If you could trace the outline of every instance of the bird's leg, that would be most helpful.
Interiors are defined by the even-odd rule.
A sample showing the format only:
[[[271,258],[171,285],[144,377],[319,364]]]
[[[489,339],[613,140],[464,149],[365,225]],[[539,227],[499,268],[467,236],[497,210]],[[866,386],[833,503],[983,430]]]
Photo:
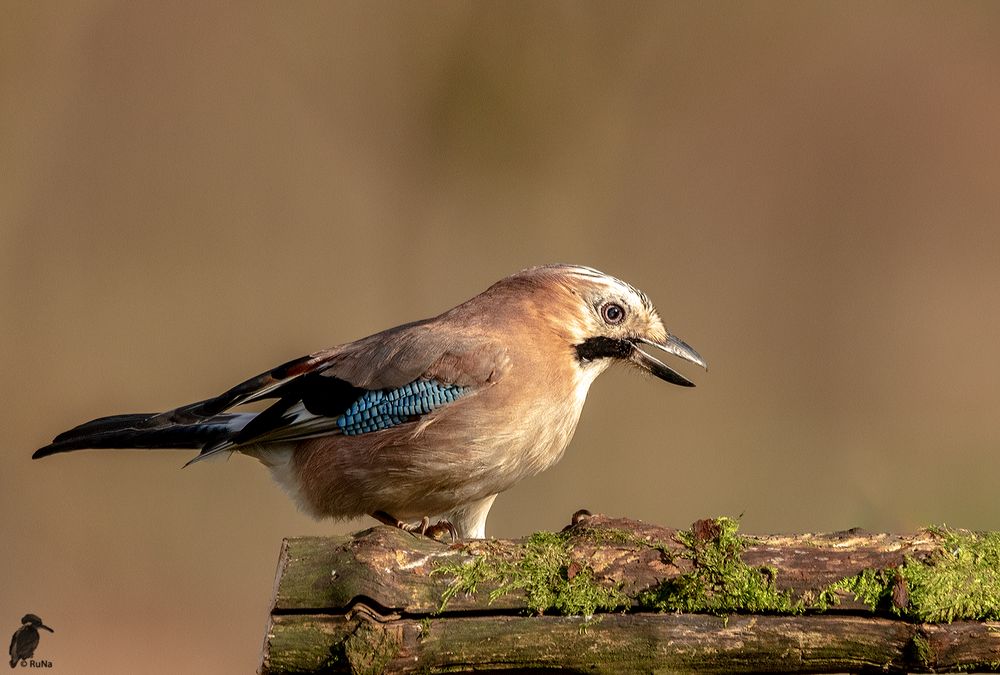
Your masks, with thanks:
[[[391,527],[395,527],[407,532],[413,533],[417,532],[424,534],[429,526],[429,517],[425,516],[418,525],[412,524],[400,520],[383,511],[375,511],[370,515],[378,521]]]
[[[375,511],[370,515],[378,521],[391,527],[395,527],[407,532],[415,534],[418,533],[434,539],[437,539],[446,532],[451,536],[452,542],[458,538],[457,529],[448,520],[440,520],[434,526],[430,525],[430,520],[428,516],[424,516],[419,523],[415,524],[408,523],[400,520],[383,511]]]

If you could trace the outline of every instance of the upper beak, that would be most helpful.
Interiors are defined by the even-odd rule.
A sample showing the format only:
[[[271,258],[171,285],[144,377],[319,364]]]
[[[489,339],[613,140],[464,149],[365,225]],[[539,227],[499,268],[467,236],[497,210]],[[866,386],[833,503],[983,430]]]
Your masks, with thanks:
[[[644,352],[634,344],[629,358],[632,362],[656,376],[670,383],[682,386],[693,387],[694,383],[656,358]],[[682,340],[674,336],[670,335],[664,343],[655,342],[645,338],[637,338],[635,342],[640,342],[657,348],[707,369],[707,365],[703,358],[691,347]]]
[[[40,624],[39,627],[54,633],[54,630],[51,628],[43,624]]]

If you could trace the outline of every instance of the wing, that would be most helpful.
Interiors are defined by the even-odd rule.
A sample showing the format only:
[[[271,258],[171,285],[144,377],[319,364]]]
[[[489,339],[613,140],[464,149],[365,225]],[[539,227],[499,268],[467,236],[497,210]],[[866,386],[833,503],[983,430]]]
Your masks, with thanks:
[[[279,399],[231,437],[206,446],[194,461],[245,444],[297,440],[331,434],[355,435],[374,432],[416,420],[429,413],[500,379],[507,366],[506,350],[482,336],[463,334],[445,337],[427,321],[389,330],[352,343],[291,362],[240,385],[213,400],[200,403],[198,412],[219,413],[218,405],[230,406],[266,398]]]

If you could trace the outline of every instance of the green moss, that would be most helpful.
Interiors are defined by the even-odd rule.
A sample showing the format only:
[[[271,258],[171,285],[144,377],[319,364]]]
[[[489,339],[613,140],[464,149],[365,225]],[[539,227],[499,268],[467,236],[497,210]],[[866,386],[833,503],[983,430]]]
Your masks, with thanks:
[[[418,621],[418,640],[426,639],[429,636],[432,625],[432,620],[430,616],[425,616]]]
[[[835,592],[831,587],[822,590],[818,593],[807,592],[803,597],[803,603],[806,608],[817,611],[823,612],[836,605],[839,601]]]
[[[900,571],[908,584],[911,615],[923,621],[934,622],[949,622],[958,619],[1000,620],[1000,533],[994,532],[983,534],[964,532],[944,531],[942,549],[924,565],[909,559]]]
[[[936,528],[929,531],[940,539],[940,549],[923,559],[907,558],[901,567],[887,570],[865,570],[858,575],[836,582],[827,591],[848,591],[873,610],[889,611],[904,617],[924,622],[951,622],[958,619],[979,620],[1000,620],[1000,532],[978,533]]]
[[[693,571],[663,582],[658,586],[640,594],[637,600],[641,606],[663,611],[706,612],[721,614],[737,611],[754,612],[798,613],[803,610],[803,602],[792,600],[790,592],[778,590],[775,584],[776,571],[771,568],[759,568],[748,566],[739,555],[745,547],[745,540],[737,535],[738,521],[728,518],[719,518],[712,521],[698,533],[695,527],[688,531],[678,533],[677,537],[687,548],[678,557],[691,559]]]
[[[455,577],[443,595],[439,611],[443,611],[451,598],[460,593],[475,594],[481,586],[489,587],[489,602],[512,592],[522,592],[531,612],[590,616],[597,612],[627,608],[634,603],[619,587],[597,582],[592,568],[571,556],[573,541],[584,537],[597,544],[652,547],[673,559],[690,559],[692,569],[639,594],[633,601],[640,608],[662,611],[705,612],[720,614],[735,612],[762,612],[796,614],[806,611],[825,611],[838,603],[838,594],[849,593],[873,611],[888,613],[923,622],[949,622],[960,619],[977,620],[1000,620],[1000,533],[975,533],[938,528],[928,531],[940,542],[936,552],[906,559],[898,568],[866,570],[795,600],[790,591],[778,590],[774,568],[748,566],[739,556],[750,540],[738,534],[738,520],[722,518],[701,522],[675,536],[684,547],[678,551],[675,543],[648,541],[624,530],[583,528],[565,533],[538,532],[525,541],[512,556],[487,543],[477,545],[474,554],[461,562],[442,565],[432,572]],[[916,640],[913,646],[921,660],[928,654]]]
[[[444,593],[439,611],[443,611],[452,597],[459,593],[475,594],[481,584],[493,586],[489,596],[490,603],[500,597],[515,591],[522,591],[526,598],[527,607],[535,613],[555,612],[566,615],[592,616],[598,610],[609,611],[629,606],[629,598],[617,587],[611,587],[597,583],[591,567],[571,560],[571,536],[563,533],[537,532],[525,541],[513,559],[507,559],[488,547],[483,549],[468,562],[438,566],[432,573],[453,576],[455,580]]]
[[[857,575],[840,580],[830,585],[825,593],[843,591],[851,593],[857,601],[867,605],[873,612],[880,609],[888,610],[891,602],[892,590],[896,575],[893,571],[877,569],[866,569]]]
[[[929,640],[921,633],[916,633],[911,640],[911,646],[914,657],[922,666],[929,669],[933,666],[935,659],[933,648]]]

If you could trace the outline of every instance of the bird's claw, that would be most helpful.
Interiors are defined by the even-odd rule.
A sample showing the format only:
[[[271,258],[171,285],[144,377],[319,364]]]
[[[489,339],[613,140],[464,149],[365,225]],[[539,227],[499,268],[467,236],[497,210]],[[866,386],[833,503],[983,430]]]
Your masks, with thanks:
[[[455,542],[458,538],[458,532],[456,527],[448,520],[440,520],[434,525],[426,528],[422,533],[431,538],[437,540],[441,540],[445,534],[449,535],[451,542]]]
[[[425,534],[429,526],[429,516],[424,516],[420,522],[416,524],[408,523],[397,520],[395,526],[404,531],[413,534]]]
[[[397,526],[410,533],[423,535],[438,541],[442,540],[445,534],[449,535],[451,543],[458,539],[457,529],[449,520],[440,520],[435,524],[431,526],[429,516],[424,516],[419,523],[415,524],[403,523],[399,523]]]
[[[429,516],[424,516],[419,523],[408,523],[395,518],[384,512],[379,511],[370,515],[383,523],[414,535],[420,534],[436,540],[441,540],[446,532],[454,543],[458,538],[458,530],[449,520],[440,520],[435,524],[431,526]]]

